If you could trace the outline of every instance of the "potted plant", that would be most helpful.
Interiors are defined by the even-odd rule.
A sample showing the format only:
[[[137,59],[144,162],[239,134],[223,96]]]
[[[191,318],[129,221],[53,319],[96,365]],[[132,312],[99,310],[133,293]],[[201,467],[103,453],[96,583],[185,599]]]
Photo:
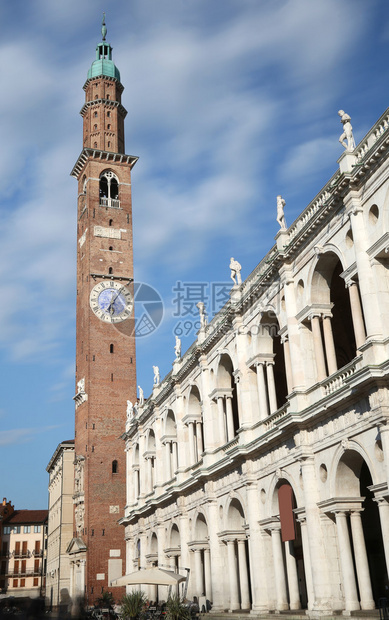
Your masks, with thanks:
[[[183,598],[176,594],[172,594],[168,599],[166,603],[166,616],[167,620],[189,620],[190,616],[189,610],[185,603]]]
[[[120,615],[123,620],[137,620],[142,612],[146,604],[147,598],[144,592],[139,590],[137,590],[123,596],[121,603],[121,610]]]

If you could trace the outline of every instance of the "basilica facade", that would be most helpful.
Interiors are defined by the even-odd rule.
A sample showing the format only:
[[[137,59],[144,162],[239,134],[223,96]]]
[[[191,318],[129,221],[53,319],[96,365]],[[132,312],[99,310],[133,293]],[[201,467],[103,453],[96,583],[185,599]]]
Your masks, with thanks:
[[[229,301],[207,325],[204,315],[196,340],[182,357],[178,351],[171,373],[155,385],[151,396],[128,416],[124,438],[127,458],[127,501],[121,522],[125,527],[127,572],[155,565],[189,575],[187,596],[204,597],[213,611],[249,610],[253,613],[305,609],[311,614],[373,609],[388,592],[389,543],[389,392],[388,388],[389,314],[389,108],[356,148],[344,113],[343,153],[336,173],[289,228],[283,217],[284,201],[279,197],[278,219],[280,226],[276,242],[247,279],[232,286]],[[151,599],[167,597],[163,587],[144,587]]]

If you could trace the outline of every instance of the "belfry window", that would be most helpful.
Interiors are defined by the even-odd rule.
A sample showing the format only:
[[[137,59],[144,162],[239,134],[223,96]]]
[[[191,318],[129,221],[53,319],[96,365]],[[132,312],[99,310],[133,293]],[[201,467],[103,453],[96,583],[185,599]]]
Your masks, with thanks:
[[[100,195],[100,206],[119,208],[120,204],[118,199],[119,193],[118,184],[118,180],[115,174],[111,171],[106,171],[101,174],[100,179],[99,193]]]

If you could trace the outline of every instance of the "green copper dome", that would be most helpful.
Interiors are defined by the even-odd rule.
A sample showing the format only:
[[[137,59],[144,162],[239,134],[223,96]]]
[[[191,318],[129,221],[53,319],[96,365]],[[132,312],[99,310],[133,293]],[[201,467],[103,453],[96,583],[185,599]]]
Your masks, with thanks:
[[[107,30],[105,23],[105,13],[104,15],[102,25],[102,42],[97,45],[96,50],[96,59],[92,64],[88,72],[87,78],[88,80],[102,75],[116,79],[120,82],[120,72],[112,60],[112,46],[105,41]]]

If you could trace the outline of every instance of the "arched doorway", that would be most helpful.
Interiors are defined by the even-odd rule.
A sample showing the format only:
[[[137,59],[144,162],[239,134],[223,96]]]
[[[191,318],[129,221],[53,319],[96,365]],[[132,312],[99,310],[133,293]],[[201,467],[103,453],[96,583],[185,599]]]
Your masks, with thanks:
[[[240,502],[237,498],[233,498],[228,506],[227,517],[226,530],[223,538],[227,548],[227,562],[229,581],[229,610],[232,611],[240,609],[245,610],[250,610],[252,602],[248,543],[245,526],[246,522],[244,511]]]
[[[355,450],[349,449],[344,452],[339,461],[336,473],[336,493],[338,498],[335,513],[346,610],[356,610],[360,608],[364,610],[372,609],[378,605],[379,598],[387,596],[388,579],[378,507],[369,488],[373,483],[371,473],[366,462],[360,453]]]
[[[357,282],[349,282],[349,289],[346,289],[345,281],[341,276],[344,268],[338,256],[333,252],[327,252],[318,259],[312,279],[311,297],[312,307],[311,327],[315,348],[315,355],[318,377],[320,381],[352,361],[357,354],[356,333],[358,334],[359,346],[364,340],[364,327]],[[351,297],[353,301],[353,312],[350,301]]]
[[[217,399],[221,442],[231,441],[235,436],[240,426],[238,404],[237,390],[233,373],[234,369],[230,356],[226,354],[222,354],[218,365],[217,374]]]
[[[205,516],[200,512],[197,516],[193,532],[194,534],[194,541],[189,544],[194,554],[194,566],[195,572],[196,594],[200,602],[200,597],[205,597],[207,601],[212,601],[211,568],[211,556],[209,544],[209,540],[208,527]],[[207,604],[205,604],[205,611],[207,611]],[[204,599],[201,604],[204,604]]]
[[[294,517],[297,504],[294,491],[288,480],[281,478],[277,483],[274,490],[273,503],[274,516],[269,528],[271,535],[275,581],[276,609],[280,611],[289,609],[295,610],[308,608],[308,598],[304,560],[302,534],[300,522]]]

